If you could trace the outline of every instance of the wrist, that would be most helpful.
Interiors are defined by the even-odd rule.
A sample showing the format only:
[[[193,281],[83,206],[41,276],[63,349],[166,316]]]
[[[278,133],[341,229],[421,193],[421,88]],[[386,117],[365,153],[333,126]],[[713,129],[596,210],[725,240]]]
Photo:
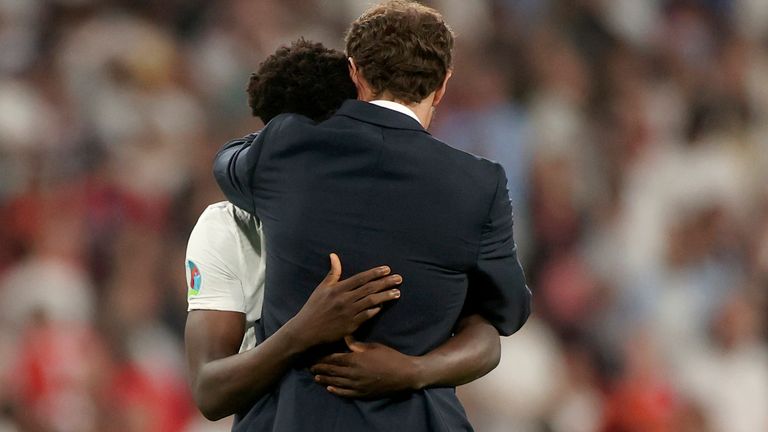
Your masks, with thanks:
[[[425,359],[421,356],[409,356],[409,364],[408,385],[410,390],[417,391],[429,386],[429,378],[427,375],[427,369],[425,363]]]
[[[301,330],[302,326],[297,324],[295,316],[287,322],[279,331],[284,334],[288,345],[288,351],[293,355],[297,355],[311,348],[314,344],[308,336],[306,332]]]

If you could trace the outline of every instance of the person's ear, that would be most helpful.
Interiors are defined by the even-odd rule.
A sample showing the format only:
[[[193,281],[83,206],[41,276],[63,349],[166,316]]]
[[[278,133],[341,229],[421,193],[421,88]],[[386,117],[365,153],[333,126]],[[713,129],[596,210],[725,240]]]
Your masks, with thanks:
[[[364,100],[368,101],[373,99],[374,94],[371,90],[370,86],[366,80],[352,57],[348,57],[348,65],[350,77],[356,88],[358,95],[358,100]]]
[[[358,90],[358,93],[360,93],[360,89],[361,87],[359,70],[358,69],[353,58],[348,56],[348,66],[350,78],[355,85]]]
[[[435,92],[435,96],[432,103],[432,107],[437,107],[440,102],[445,94],[447,86],[448,81],[452,76],[452,71],[453,70],[449,69],[446,74],[446,75],[442,84]]]

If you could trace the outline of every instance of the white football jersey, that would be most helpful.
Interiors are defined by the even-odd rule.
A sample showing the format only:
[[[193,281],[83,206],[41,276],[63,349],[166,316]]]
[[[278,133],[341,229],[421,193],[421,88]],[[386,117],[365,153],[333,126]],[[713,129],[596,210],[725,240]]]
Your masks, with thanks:
[[[188,310],[212,310],[240,312],[246,314],[246,331],[240,352],[252,348],[256,345],[254,325],[261,316],[264,291],[265,265],[265,252],[260,220],[228,202],[219,202],[206,208],[198,220],[190,236],[186,253],[186,273],[188,296]]]

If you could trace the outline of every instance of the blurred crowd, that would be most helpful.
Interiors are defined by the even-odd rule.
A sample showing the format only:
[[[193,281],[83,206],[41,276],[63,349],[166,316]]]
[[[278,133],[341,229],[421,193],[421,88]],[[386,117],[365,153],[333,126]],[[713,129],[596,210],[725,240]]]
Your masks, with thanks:
[[[506,167],[515,214],[515,234],[535,301],[535,314],[520,333],[502,340],[503,361],[491,375],[457,390],[478,432],[631,432],[768,432],[768,128],[768,5],[762,0],[433,0],[458,35],[453,78],[431,133],[454,146],[498,161]],[[188,234],[205,205],[223,199],[211,176],[211,157],[223,142],[262,127],[249,113],[244,90],[249,74],[267,54],[301,36],[341,49],[344,29],[371,1],[357,0],[0,0],[0,432],[227,431],[227,421],[209,424],[195,411],[186,384],[182,337],[187,308],[183,257]]]

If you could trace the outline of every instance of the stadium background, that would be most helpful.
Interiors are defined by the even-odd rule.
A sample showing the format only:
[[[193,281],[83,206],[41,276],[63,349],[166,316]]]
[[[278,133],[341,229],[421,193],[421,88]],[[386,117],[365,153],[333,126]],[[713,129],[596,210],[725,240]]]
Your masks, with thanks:
[[[452,145],[500,161],[507,169],[516,216],[516,234],[535,299],[535,313],[522,332],[503,341],[504,359],[492,376],[458,390],[478,431],[645,431],[768,432],[768,349],[766,337],[766,284],[768,273],[768,6],[764,0],[434,0],[458,34],[455,73],[432,132]],[[184,248],[189,231],[205,205],[221,199],[211,175],[211,157],[221,143],[262,126],[248,115],[244,88],[249,74],[268,53],[301,35],[341,49],[343,30],[368,2],[348,0],[157,0],[0,0],[0,431],[227,431],[226,421],[210,425],[196,413],[186,388],[181,334],[185,317]]]

